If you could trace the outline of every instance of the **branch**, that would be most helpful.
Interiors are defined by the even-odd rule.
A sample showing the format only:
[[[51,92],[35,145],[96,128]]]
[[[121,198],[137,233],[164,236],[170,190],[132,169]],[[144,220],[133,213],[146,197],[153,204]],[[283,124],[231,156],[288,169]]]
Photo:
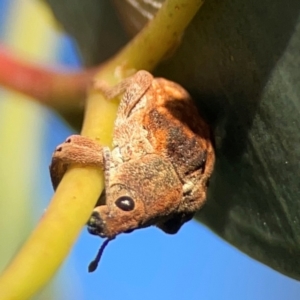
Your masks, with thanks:
[[[5,271],[0,280],[1,300],[14,299],[26,299],[35,293],[51,278],[66,256],[80,231],[87,221],[96,202],[103,188],[103,172],[92,168],[74,166],[66,173],[51,201],[50,206],[36,228],[23,247]],[[111,60],[107,62],[96,76],[96,79],[105,80],[109,85],[114,85],[129,73],[133,69],[141,69],[152,70],[167,52],[177,41],[199,8],[202,4],[202,0],[166,0],[154,19],[119,53]],[[113,125],[116,114],[117,106],[116,102],[106,101],[100,93],[91,89],[88,96],[86,113],[83,127],[82,134],[95,139],[103,145],[111,145]]]
[[[94,75],[97,69],[91,69],[78,72],[58,72],[53,71],[21,61],[12,55],[0,44],[0,85],[19,92],[31,97],[45,105],[60,112],[74,111],[76,109],[82,109],[82,103],[86,95],[87,85],[91,83],[91,79]]]

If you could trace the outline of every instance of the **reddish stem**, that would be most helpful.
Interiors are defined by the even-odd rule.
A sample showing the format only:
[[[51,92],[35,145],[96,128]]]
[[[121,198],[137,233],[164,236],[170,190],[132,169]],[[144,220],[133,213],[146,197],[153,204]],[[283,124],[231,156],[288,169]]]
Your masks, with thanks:
[[[73,72],[69,71],[65,72],[54,71],[37,66],[24,62],[10,54],[0,44],[0,85],[27,95],[46,105],[59,111],[67,111],[76,109],[85,96],[88,85],[90,84],[94,74],[98,70],[94,69],[85,70],[77,72]]]

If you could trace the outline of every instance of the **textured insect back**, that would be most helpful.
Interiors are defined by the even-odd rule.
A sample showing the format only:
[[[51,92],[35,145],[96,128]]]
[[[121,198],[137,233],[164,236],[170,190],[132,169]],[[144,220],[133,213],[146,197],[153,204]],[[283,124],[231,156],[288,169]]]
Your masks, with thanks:
[[[96,259],[91,265],[90,270],[95,269],[105,247],[109,241],[121,233],[127,233],[140,228],[155,225],[167,233],[173,234],[177,232],[183,224],[191,219],[196,211],[200,209],[205,203],[208,181],[212,172],[215,158],[208,124],[200,116],[188,93],[182,87],[175,83],[161,78],[153,78],[151,74],[146,71],[139,71],[133,76],[109,91],[103,91],[109,95],[116,95],[124,91],[116,119],[113,140],[113,149],[103,148],[89,138],[78,136],[73,136],[65,143],[59,146],[53,156],[52,164],[50,168],[52,180],[56,187],[69,164],[94,165],[105,171],[106,196],[101,198],[99,204],[94,210],[88,224],[88,230],[92,234],[107,238]]]

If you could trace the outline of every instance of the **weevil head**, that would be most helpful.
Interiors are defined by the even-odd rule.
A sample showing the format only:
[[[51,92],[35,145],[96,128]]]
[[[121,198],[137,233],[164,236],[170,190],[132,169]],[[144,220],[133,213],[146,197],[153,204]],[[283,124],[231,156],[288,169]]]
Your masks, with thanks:
[[[131,191],[131,190],[121,184],[117,184],[110,187],[109,192],[106,192],[106,203],[103,205],[97,206],[94,210],[88,224],[88,229],[90,233],[104,237],[112,238],[123,232],[128,232],[139,227],[139,223],[145,213],[145,208],[143,202],[138,199]]]
[[[104,237],[112,238],[121,233],[127,233],[139,228],[143,228],[151,225],[158,224],[167,219],[177,210],[182,198],[182,185],[173,167],[169,162],[157,155],[146,155],[140,159],[127,162],[120,165],[110,174],[109,183],[109,187],[106,187],[106,200],[104,205],[97,206],[94,210],[88,224],[88,229],[90,233]]]

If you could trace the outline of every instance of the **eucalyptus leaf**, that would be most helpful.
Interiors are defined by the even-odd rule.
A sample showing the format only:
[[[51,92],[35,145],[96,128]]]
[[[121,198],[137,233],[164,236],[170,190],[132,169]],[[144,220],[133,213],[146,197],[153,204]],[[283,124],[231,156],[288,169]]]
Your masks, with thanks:
[[[300,1],[268,0],[241,1],[235,0],[210,0],[205,3],[187,30],[175,55],[169,61],[164,61],[155,73],[180,83],[192,93],[202,112],[214,127],[217,158],[214,174],[210,184],[208,204],[196,217],[226,240],[247,254],[282,273],[300,280],[300,182],[299,178],[300,162],[300,31]],[[67,31],[75,37],[87,64],[98,62],[115,52],[126,40],[124,33],[117,25],[118,21],[107,1],[48,0],[56,15]],[[122,6],[118,13],[128,29],[136,16],[131,14],[140,14],[139,9],[128,14],[128,10]],[[106,19],[107,33],[100,25],[102,16]],[[105,55],[101,52],[103,47],[101,35],[105,38]],[[142,20],[137,26],[142,26]]]

